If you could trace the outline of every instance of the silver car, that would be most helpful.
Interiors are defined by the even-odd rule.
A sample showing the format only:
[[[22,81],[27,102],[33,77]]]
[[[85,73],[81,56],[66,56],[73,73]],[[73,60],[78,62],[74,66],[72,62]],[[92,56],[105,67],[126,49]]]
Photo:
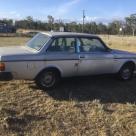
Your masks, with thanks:
[[[39,87],[43,89],[47,89],[52,88],[57,85],[61,78],[67,77],[80,76],[96,75],[105,74],[116,74],[123,80],[127,80],[131,79],[135,70],[136,64],[136,53],[130,53],[125,51],[115,50],[109,48],[105,44],[98,36],[87,34],[78,33],[52,32],[47,33],[39,33],[33,38],[24,46],[10,47],[0,47],[0,79],[4,80],[11,79],[15,79],[34,80]]]

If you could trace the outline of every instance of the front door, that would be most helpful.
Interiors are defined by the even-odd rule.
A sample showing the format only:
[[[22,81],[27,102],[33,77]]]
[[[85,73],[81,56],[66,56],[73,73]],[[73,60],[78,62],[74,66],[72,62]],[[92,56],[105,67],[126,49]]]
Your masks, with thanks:
[[[113,72],[114,62],[114,58],[112,54],[111,54],[109,50],[108,52],[105,46],[101,40],[97,38],[78,38],[77,43],[77,44],[79,48],[79,62],[78,71],[78,75],[89,75],[106,74],[111,73]]]

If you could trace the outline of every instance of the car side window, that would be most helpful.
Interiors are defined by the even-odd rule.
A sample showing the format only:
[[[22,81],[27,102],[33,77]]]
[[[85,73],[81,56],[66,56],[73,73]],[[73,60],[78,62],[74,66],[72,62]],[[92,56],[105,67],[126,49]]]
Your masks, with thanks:
[[[95,38],[78,38],[78,45],[80,52],[101,52],[106,50],[104,45],[103,44],[99,39]]]
[[[48,46],[47,52],[64,52],[71,53],[75,53],[76,43],[76,39],[74,38],[56,38],[49,47]]]

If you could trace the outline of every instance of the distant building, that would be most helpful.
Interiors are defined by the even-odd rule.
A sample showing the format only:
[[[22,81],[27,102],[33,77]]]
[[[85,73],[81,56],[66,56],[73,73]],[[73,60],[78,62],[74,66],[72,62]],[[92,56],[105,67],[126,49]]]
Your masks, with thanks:
[[[65,31],[65,28],[64,27],[60,27],[60,30],[58,31],[63,32]]]
[[[16,31],[15,27],[13,26],[1,23],[0,24],[0,33],[15,33]]]

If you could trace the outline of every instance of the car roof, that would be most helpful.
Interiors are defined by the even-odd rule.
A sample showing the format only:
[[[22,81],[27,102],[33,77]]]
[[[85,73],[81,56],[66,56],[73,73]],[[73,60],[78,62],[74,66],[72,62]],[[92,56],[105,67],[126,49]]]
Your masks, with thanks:
[[[68,32],[40,32],[43,34],[47,35],[51,37],[55,37],[66,36],[76,36],[79,37],[77,36],[82,37],[94,37],[98,38],[98,36],[91,34],[82,33]]]

